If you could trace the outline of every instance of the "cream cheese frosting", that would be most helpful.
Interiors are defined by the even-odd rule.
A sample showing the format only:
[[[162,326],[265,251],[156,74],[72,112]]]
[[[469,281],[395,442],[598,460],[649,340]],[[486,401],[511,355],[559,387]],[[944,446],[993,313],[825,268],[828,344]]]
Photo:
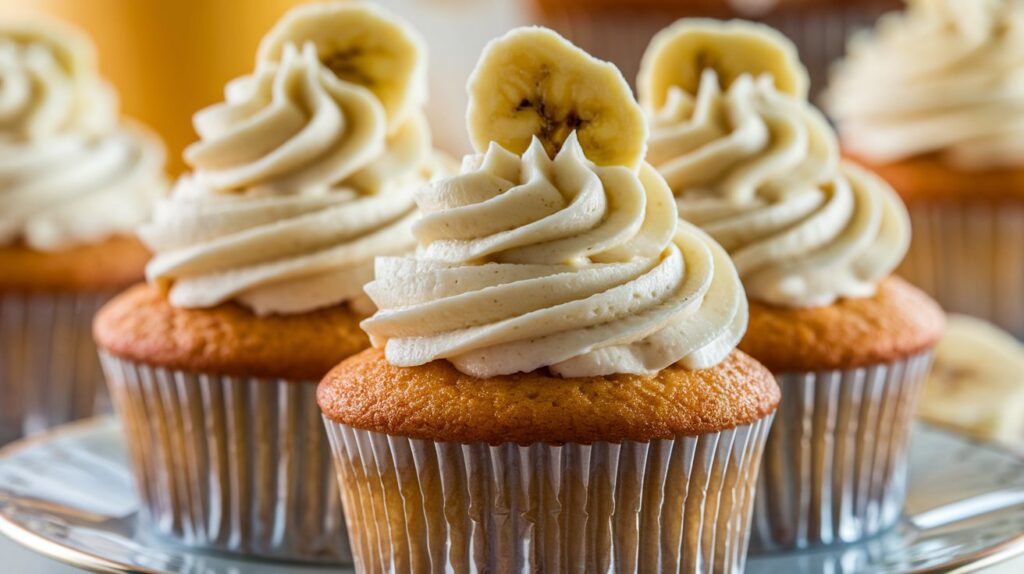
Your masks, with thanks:
[[[880,164],[928,154],[939,154],[950,164],[966,171],[1024,166],[1024,0],[913,0],[905,12],[885,15],[872,32],[857,35],[849,42],[847,59],[835,67],[825,100],[828,111],[837,121],[844,147],[856,155]]]
[[[164,152],[158,140],[138,125],[119,122],[116,97],[110,87],[99,78],[90,43],[77,32],[53,23],[7,24],[0,26],[0,245],[20,243],[33,250],[52,251],[104,240],[112,235],[129,234],[147,217],[152,203],[166,187],[163,174]]]
[[[233,299],[259,313],[299,313],[360,298],[362,285],[372,277],[374,255],[401,253],[415,247],[410,230],[415,209],[412,191],[431,158],[429,135],[420,110],[397,126],[390,125],[380,100],[365,87],[339,78],[319,60],[315,46],[310,43],[285,46],[280,61],[261,61],[254,73],[229,83],[224,102],[197,113],[194,123],[201,140],[186,150],[185,157],[194,170],[179,181],[170,199],[157,204],[153,221],[142,228],[140,235],[157,254],[146,271],[151,280],[170,282],[169,302],[179,307],[210,307]]]
[[[481,378],[545,368],[563,377],[603,376],[618,373],[651,374],[677,362],[694,369],[716,365],[732,351],[746,329],[747,309],[744,291],[726,253],[700,230],[676,218],[671,191],[653,168],[645,164],[638,170],[617,166],[597,166],[586,158],[574,132],[552,160],[537,138],[522,157],[492,143],[485,153],[466,156],[460,174],[425,185],[415,196],[424,217],[413,227],[420,248],[415,256],[378,258],[375,277],[365,290],[380,310],[362,324],[376,346],[384,346],[388,360],[398,366],[416,366],[438,359],[450,360],[460,371]]]
[[[652,129],[648,158],[674,190],[680,216],[700,226],[730,253],[750,298],[767,303],[792,307],[826,306],[843,297],[866,297],[872,295],[878,282],[896,267],[909,246],[909,220],[904,207],[891,188],[878,177],[850,163],[840,161],[836,138],[823,117],[807,102],[776,90],[770,76],[752,77],[744,74],[723,91],[714,69],[704,69],[696,96],[673,87],[661,109],[648,110]]]

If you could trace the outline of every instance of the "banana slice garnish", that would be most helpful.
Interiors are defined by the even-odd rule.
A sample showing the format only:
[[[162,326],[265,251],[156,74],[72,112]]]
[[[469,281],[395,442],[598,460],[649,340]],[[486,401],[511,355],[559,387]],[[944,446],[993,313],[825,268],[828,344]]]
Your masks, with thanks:
[[[281,58],[285,44],[294,44],[300,48],[307,42],[312,42],[322,63],[343,80],[364,86],[374,93],[384,106],[391,130],[399,129],[403,122],[426,100],[426,48],[423,40],[412,28],[372,3],[361,1],[351,1],[303,5],[288,12],[261,41],[257,55],[258,62],[277,61]]]
[[[702,74],[708,67],[715,71],[724,91],[737,78],[746,74],[756,77],[765,74],[772,76],[777,89],[802,99],[807,98],[810,83],[808,72],[800,62],[795,45],[781,33],[765,25],[741,20],[723,21],[696,18],[679,20],[654,36],[643,57],[637,83],[640,100],[647,110],[662,109],[671,88],[676,87],[690,94],[697,94]]]
[[[535,135],[541,142],[550,156],[554,157],[570,134],[575,131],[587,158],[598,165],[619,165],[637,169],[646,153],[647,128],[642,112],[620,72],[614,65],[596,59],[550,30],[538,27],[515,29],[487,45],[468,83],[470,101],[467,122],[471,140],[477,151],[483,153],[492,141],[519,155],[526,151]]]
[[[968,316],[952,315],[947,320],[946,333],[935,349],[935,362],[920,399],[918,413],[923,418],[932,422],[956,427],[981,438],[1020,444],[1024,443],[1024,346],[1011,335],[982,320]]]

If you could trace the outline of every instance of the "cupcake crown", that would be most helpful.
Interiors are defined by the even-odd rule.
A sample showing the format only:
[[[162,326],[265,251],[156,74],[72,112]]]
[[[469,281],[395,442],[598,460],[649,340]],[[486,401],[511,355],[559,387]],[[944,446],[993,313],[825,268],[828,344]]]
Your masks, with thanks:
[[[140,234],[156,254],[146,271],[151,280],[171,283],[170,302],[179,307],[210,307],[233,299],[260,314],[293,314],[363,298],[361,286],[372,277],[372,257],[402,252],[415,246],[410,230],[414,208],[412,192],[430,158],[430,138],[422,110],[407,103],[418,102],[425,59],[418,39],[403,24],[380,9],[362,2],[302,6],[287,14],[262,41],[256,71],[227,84],[224,102],[198,112],[193,120],[201,140],[188,148],[184,156],[194,170],[179,181],[172,198],[158,205],[153,220]]]
[[[805,100],[804,89],[785,89],[806,78],[789,41],[757,24],[699,20],[677,23],[659,34],[649,47],[639,85],[652,130],[649,158],[674,191],[680,216],[702,227],[730,253],[751,298],[771,304],[794,307],[828,305],[842,297],[870,297],[880,280],[890,274],[905,254],[909,241],[909,221],[904,207],[890,187],[872,174],[840,159],[837,138],[823,116]],[[697,89],[675,83],[678,75],[666,62],[701,72]],[[704,65],[706,51],[713,51],[715,65]],[[666,94],[664,101],[646,94],[656,89]],[[762,55],[753,57],[753,67],[748,53],[757,50]],[[719,77],[724,68],[728,71],[728,82]],[[763,53],[777,56],[768,61]]]
[[[605,139],[603,119],[609,113],[613,124],[631,121],[632,112],[613,107],[630,94],[621,77],[608,76],[608,67],[549,31],[532,28],[512,32],[488,46],[471,80],[470,123],[482,122],[476,114],[503,106],[510,119],[488,126],[494,135],[485,152],[465,157],[460,175],[429,183],[415,197],[424,215],[413,229],[420,246],[416,256],[377,258],[376,277],[365,289],[380,311],[362,324],[376,345],[384,345],[388,360],[398,366],[414,366],[445,358],[463,372],[481,378],[545,368],[563,377],[601,376],[622,373],[650,374],[678,362],[695,369],[715,365],[731,352],[746,327],[746,306],[742,288],[723,250],[694,227],[677,223],[666,182],[645,162],[633,167],[636,142]],[[572,130],[560,142],[558,117],[587,117],[590,131]],[[523,78],[536,76],[554,83],[525,94]],[[589,84],[608,93],[609,102],[596,101],[593,93],[572,88]],[[531,128],[535,130],[523,151],[514,151]],[[555,66],[571,71],[560,80],[555,79]],[[610,165],[597,165],[592,153]],[[508,150],[497,140],[511,142]]]

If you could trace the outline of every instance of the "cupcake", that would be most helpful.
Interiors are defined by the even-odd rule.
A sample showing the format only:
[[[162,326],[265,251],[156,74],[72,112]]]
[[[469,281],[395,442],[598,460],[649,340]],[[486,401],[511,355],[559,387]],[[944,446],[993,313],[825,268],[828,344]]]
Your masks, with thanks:
[[[836,67],[826,99],[827,109],[836,120],[844,152],[869,166],[890,182],[906,201],[916,232],[900,274],[936,298],[947,310],[982,317],[1024,338],[1024,218],[1024,92],[1015,80],[1024,69],[1024,3],[1019,0],[958,1],[919,0],[910,2],[907,11],[882,18],[875,30],[851,40],[847,59]]]
[[[681,218],[697,224],[729,252],[750,299],[750,325],[739,347],[774,371],[782,390],[783,403],[766,446],[754,519],[753,548],[787,549],[860,540],[897,523],[905,494],[908,439],[914,404],[944,322],[943,312],[924,294],[891,274],[907,249],[911,231],[905,207],[884,180],[852,163],[840,160],[837,139],[826,120],[806,100],[808,81],[794,46],[779,33],[758,23],[682,20],[655,36],[645,56],[638,81],[640,97],[651,124],[649,159],[673,189]]]
[[[156,254],[146,269],[150,283],[134,287],[107,304],[94,325],[109,385],[122,420],[148,524],[160,536],[194,548],[292,560],[346,563],[350,558],[325,432],[315,402],[316,383],[338,362],[370,346],[358,323],[370,310],[361,285],[372,276],[374,255],[399,254],[415,247],[410,230],[415,208],[412,193],[431,160],[430,140],[421,107],[425,86],[425,52],[421,40],[407,25],[368,2],[309,4],[287,13],[262,41],[254,73],[228,83],[223,101],[194,116],[199,140],[184,152],[192,170],[177,182],[171,197],[157,204],[153,218],[139,233]]]
[[[324,379],[317,394],[333,449],[357,570],[364,572],[453,571],[742,572],[758,462],[780,394],[768,370],[734,347],[747,323],[746,297],[726,253],[705,234],[676,218],[666,182],[644,161],[647,131],[642,114],[620,72],[544,28],[519,28],[488,45],[469,81],[468,128],[477,153],[464,159],[460,174],[422,186],[415,198],[424,215],[412,228],[420,246],[414,256],[380,257],[367,293],[380,310],[361,324],[376,346],[343,362]]]
[[[51,426],[90,415],[109,406],[102,388],[102,376],[90,332],[93,314],[113,293],[141,279],[148,253],[134,236],[134,228],[148,216],[152,202],[165,190],[163,147],[148,131],[119,117],[116,95],[99,76],[91,42],[79,32],[59,23],[37,21],[0,23],[0,444]]]

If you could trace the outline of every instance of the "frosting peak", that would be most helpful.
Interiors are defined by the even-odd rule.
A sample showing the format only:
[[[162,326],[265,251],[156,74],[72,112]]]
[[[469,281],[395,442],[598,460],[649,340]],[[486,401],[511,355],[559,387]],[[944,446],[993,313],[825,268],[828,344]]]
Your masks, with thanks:
[[[909,244],[909,222],[902,203],[882,180],[849,163],[840,162],[837,139],[820,113],[802,99],[777,91],[770,76],[740,76],[723,93],[713,69],[702,72],[698,94],[692,95],[675,88],[662,108],[648,111],[652,126],[649,159],[664,176],[675,193],[680,216],[704,229],[730,253],[751,299],[794,308],[827,305],[842,297],[870,297],[878,281],[893,271]]]
[[[114,234],[128,234],[147,216],[150,204],[164,190],[163,151],[157,139],[139,126],[119,124],[116,98],[111,88],[98,76],[91,44],[78,32],[53,23],[0,24],[0,245],[22,241],[27,247],[39,250],[56,250],[102,240]]]
[[[884,15],[873,32],[860,34],[850,40],[847,58],[835,67],[825,104],[838,123],[844,146],[859,156],[878,162],[889,162],[932,153],[941,154],[947,162],[964,169],[985,169],[1024,166],[1024,35],[1024,3],[1020,0],[915,0],[905,12]]]
[[[746,328],[746,299],[727,255],[701,232],[684,223],[677,228],[671,193],[660,176],[646,163],[637,171],[623,166],[597,166],[586,158],[575,134],[571,134],[553,160],[536,138],[522,157],[492,143],[485,153],[465,157],[460,175],[429,183],[415,197],[425,216],[413,229],[421,249],[415,257],[384,257],[377,260],[376,278],[365,290],[381,310],[362,324],[376,345],[384,345],[390,363],[411,367],[444,357],[464,372],[481,378],[545,368],[566,377],[635,373],[650,374],[679,361],[691,368],[711,367],[730,353]]]
[[[258,313],[298,313],[362,298],[362,285],[372,277],[372,260],[375,255],[400,253],[415,247],[410,231],[415,208],[412,192],[430,158],[430,138],[420,109],[392,126],[381,101],[369,88],[343,79],[323,64],[312,41],[301,46],[285,43],[279,59],[260,61],[254,73],[227,84],[224,102],[196,113],[194,123],[201,140],[187,149],[184,157],[195,170],[178,182],[172,198],[157,205],[153,221],[142,229],[140,235],[157,254],[146,271],[152,280],[173,282],[169,296],[172,304],[184,307],[208,307],[234,299]]]

